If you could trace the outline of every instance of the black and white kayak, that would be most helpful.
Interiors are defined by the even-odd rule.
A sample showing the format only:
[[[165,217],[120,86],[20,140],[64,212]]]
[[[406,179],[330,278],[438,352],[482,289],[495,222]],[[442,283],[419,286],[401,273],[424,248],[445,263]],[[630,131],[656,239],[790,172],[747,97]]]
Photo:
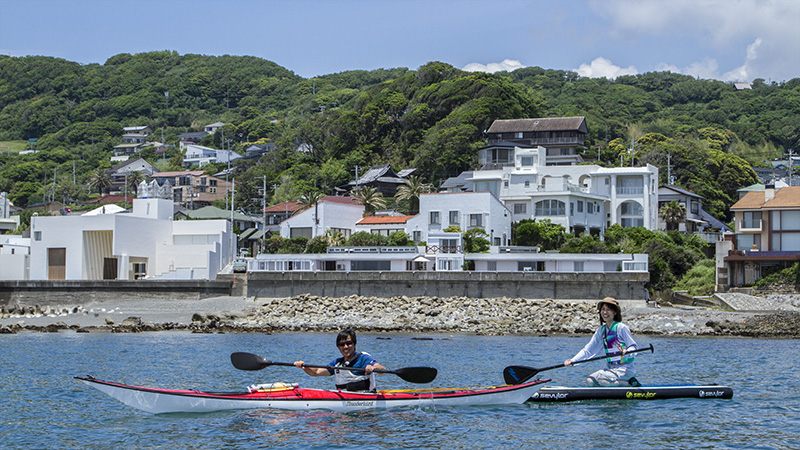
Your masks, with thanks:
[[[730,386],[712,385],[666,385],[662,386],[616,387],[579,387],[549,386],[543,387],[533,394],[529,400],[535,402],[563,402],[583,400],[651,400],[685,398],[712,399],[729,399],[733,397],[733,390]]]

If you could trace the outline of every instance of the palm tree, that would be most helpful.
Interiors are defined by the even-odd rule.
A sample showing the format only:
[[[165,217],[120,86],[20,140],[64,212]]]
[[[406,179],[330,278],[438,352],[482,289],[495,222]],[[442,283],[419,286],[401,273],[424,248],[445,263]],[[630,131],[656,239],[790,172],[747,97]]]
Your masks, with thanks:
[[[145,181],[147,177],[140,171],[136,170],[128,173],[127,176],[128,191],[130,195],[136,194],[138,189],[138,185],[143,181]]]
[[[320,200],[324,197],[324,194],[318,191],[308,191],[302,195],[298,202],[300,206],[304,209],[306,209],[317,205]]]
[[[409,207],[408,209],[411,214],[415,214],[419,212],[419,202],[421,194],[428,193],[433,191],[433,186],[427,183],[424,183],[418,176],[411,176],[406,180],[406,184],[400,187],[394,197],[401,201],[407,201]]]
[[[354,200],[365,208],[365,215],[374,213],[378,209],[383,208],[385,204],[385,200],[382,193],[378,192],[377,189],[369,186],[363,186],[353,197]]]
[[[663,218],[667,225],[667,230],[677,230],[680,223],[684,221],[686,217],[686,210],[685,206],[677,201],[670,201],[663,205],[659,211],[660,214]]]
[[[90,174],[88,181],[88,185],[91,189],[95,190],[96,189],[100,195],[111,186],[111,180],[105,168],[100,167]]]

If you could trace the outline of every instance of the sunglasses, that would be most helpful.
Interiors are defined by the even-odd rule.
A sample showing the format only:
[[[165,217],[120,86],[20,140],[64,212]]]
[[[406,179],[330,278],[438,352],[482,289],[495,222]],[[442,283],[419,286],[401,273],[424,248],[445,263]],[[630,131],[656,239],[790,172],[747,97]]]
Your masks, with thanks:
[[[351,340],[347,340],[349,341],[342,341],[337,343],[338,348],[339,347],[342,347],[350,345],[354,345],[354,342]]]

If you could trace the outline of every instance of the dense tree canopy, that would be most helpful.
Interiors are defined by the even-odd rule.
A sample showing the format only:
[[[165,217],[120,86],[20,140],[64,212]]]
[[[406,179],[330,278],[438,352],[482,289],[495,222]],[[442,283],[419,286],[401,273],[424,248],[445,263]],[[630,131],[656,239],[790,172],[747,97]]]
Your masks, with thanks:
[[[467,73],[441,62],[432,62],[413,70],[402,68],[346,72],[305,79],[270,61],[252,57],[194,55],[163,51],[112,56],[103,64],[82,65],[52,57],[0,57],[0,143],[8,142],[6,153],[0,146],[0,187],[20,206],[44,200],[46,180],[56,177],[50,198],[83,200],[101,189],[87,189],[91,175],[110,166],[111,147],[120,143],[123,126],[148,125],[155,133],[154,137],[175,146],[178,135],[217,121],[225,122],[223,132],[207,137],[206,145],[243,152],[252,143],[275,143],[277,148],[258,160],[236,160],[237,208],[258,208],[263,177],[267,177],[269,204],[296,199],[313,189],[328,194],[354,177],[353,168],[388,163],[396,169],[415,167],[422,182],[436,185],[447,177],[475,168],[477,149],[486,144],[484,132],[495,119],[586,115],[589,131],[584,159],[608,166],[649,163],[657,166],[665,184],[668,154],[677,185],[702,195],[707,210],[722,220],[736,197],[736,189],[757,181],[751,165],[761,165],[800,144],[800,78],[780,84],[754,80],[752,90],[737,91],[731,84],[665,72],[620,77],[615,80],[584,78],[573,72],[529,67],[506,73]],[[164,156],[151,149],[140,153],[161,170],[180,169],[181,156],[177,147],[171,147]],[[34,138],[37,154],[18,155],[19,146]],[[205,168],[210,174],[223,167],[212,165]],[[294,151],[302,143],[310,152]],[[633,138],[634,152],[628,151]]]

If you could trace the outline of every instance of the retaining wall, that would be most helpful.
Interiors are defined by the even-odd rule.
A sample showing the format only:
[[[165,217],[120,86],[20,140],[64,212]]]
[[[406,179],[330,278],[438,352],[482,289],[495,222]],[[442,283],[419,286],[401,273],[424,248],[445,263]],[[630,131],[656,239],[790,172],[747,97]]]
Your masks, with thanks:
[[[188,300],[231,295],[232,280],[138,280],[134,281],[124,280],[74,280],[40,281],[0,281],[0,305],[41,306],[80,305],[112,299],[116,301],[135,300],[144,298],[152,300]]]
[[[290,297],[302,294],[335,297],[354,295],[379,297],[408,296],[495,298],[501,297],[570,300],[594,300],[608,296],[621,300],[643,300],[644,286],[649,279],[649,273],[627,273],[620,272],[598,273],[493,272],[250,272],[248,276],[246,290],[248,296],[266,298]]]

